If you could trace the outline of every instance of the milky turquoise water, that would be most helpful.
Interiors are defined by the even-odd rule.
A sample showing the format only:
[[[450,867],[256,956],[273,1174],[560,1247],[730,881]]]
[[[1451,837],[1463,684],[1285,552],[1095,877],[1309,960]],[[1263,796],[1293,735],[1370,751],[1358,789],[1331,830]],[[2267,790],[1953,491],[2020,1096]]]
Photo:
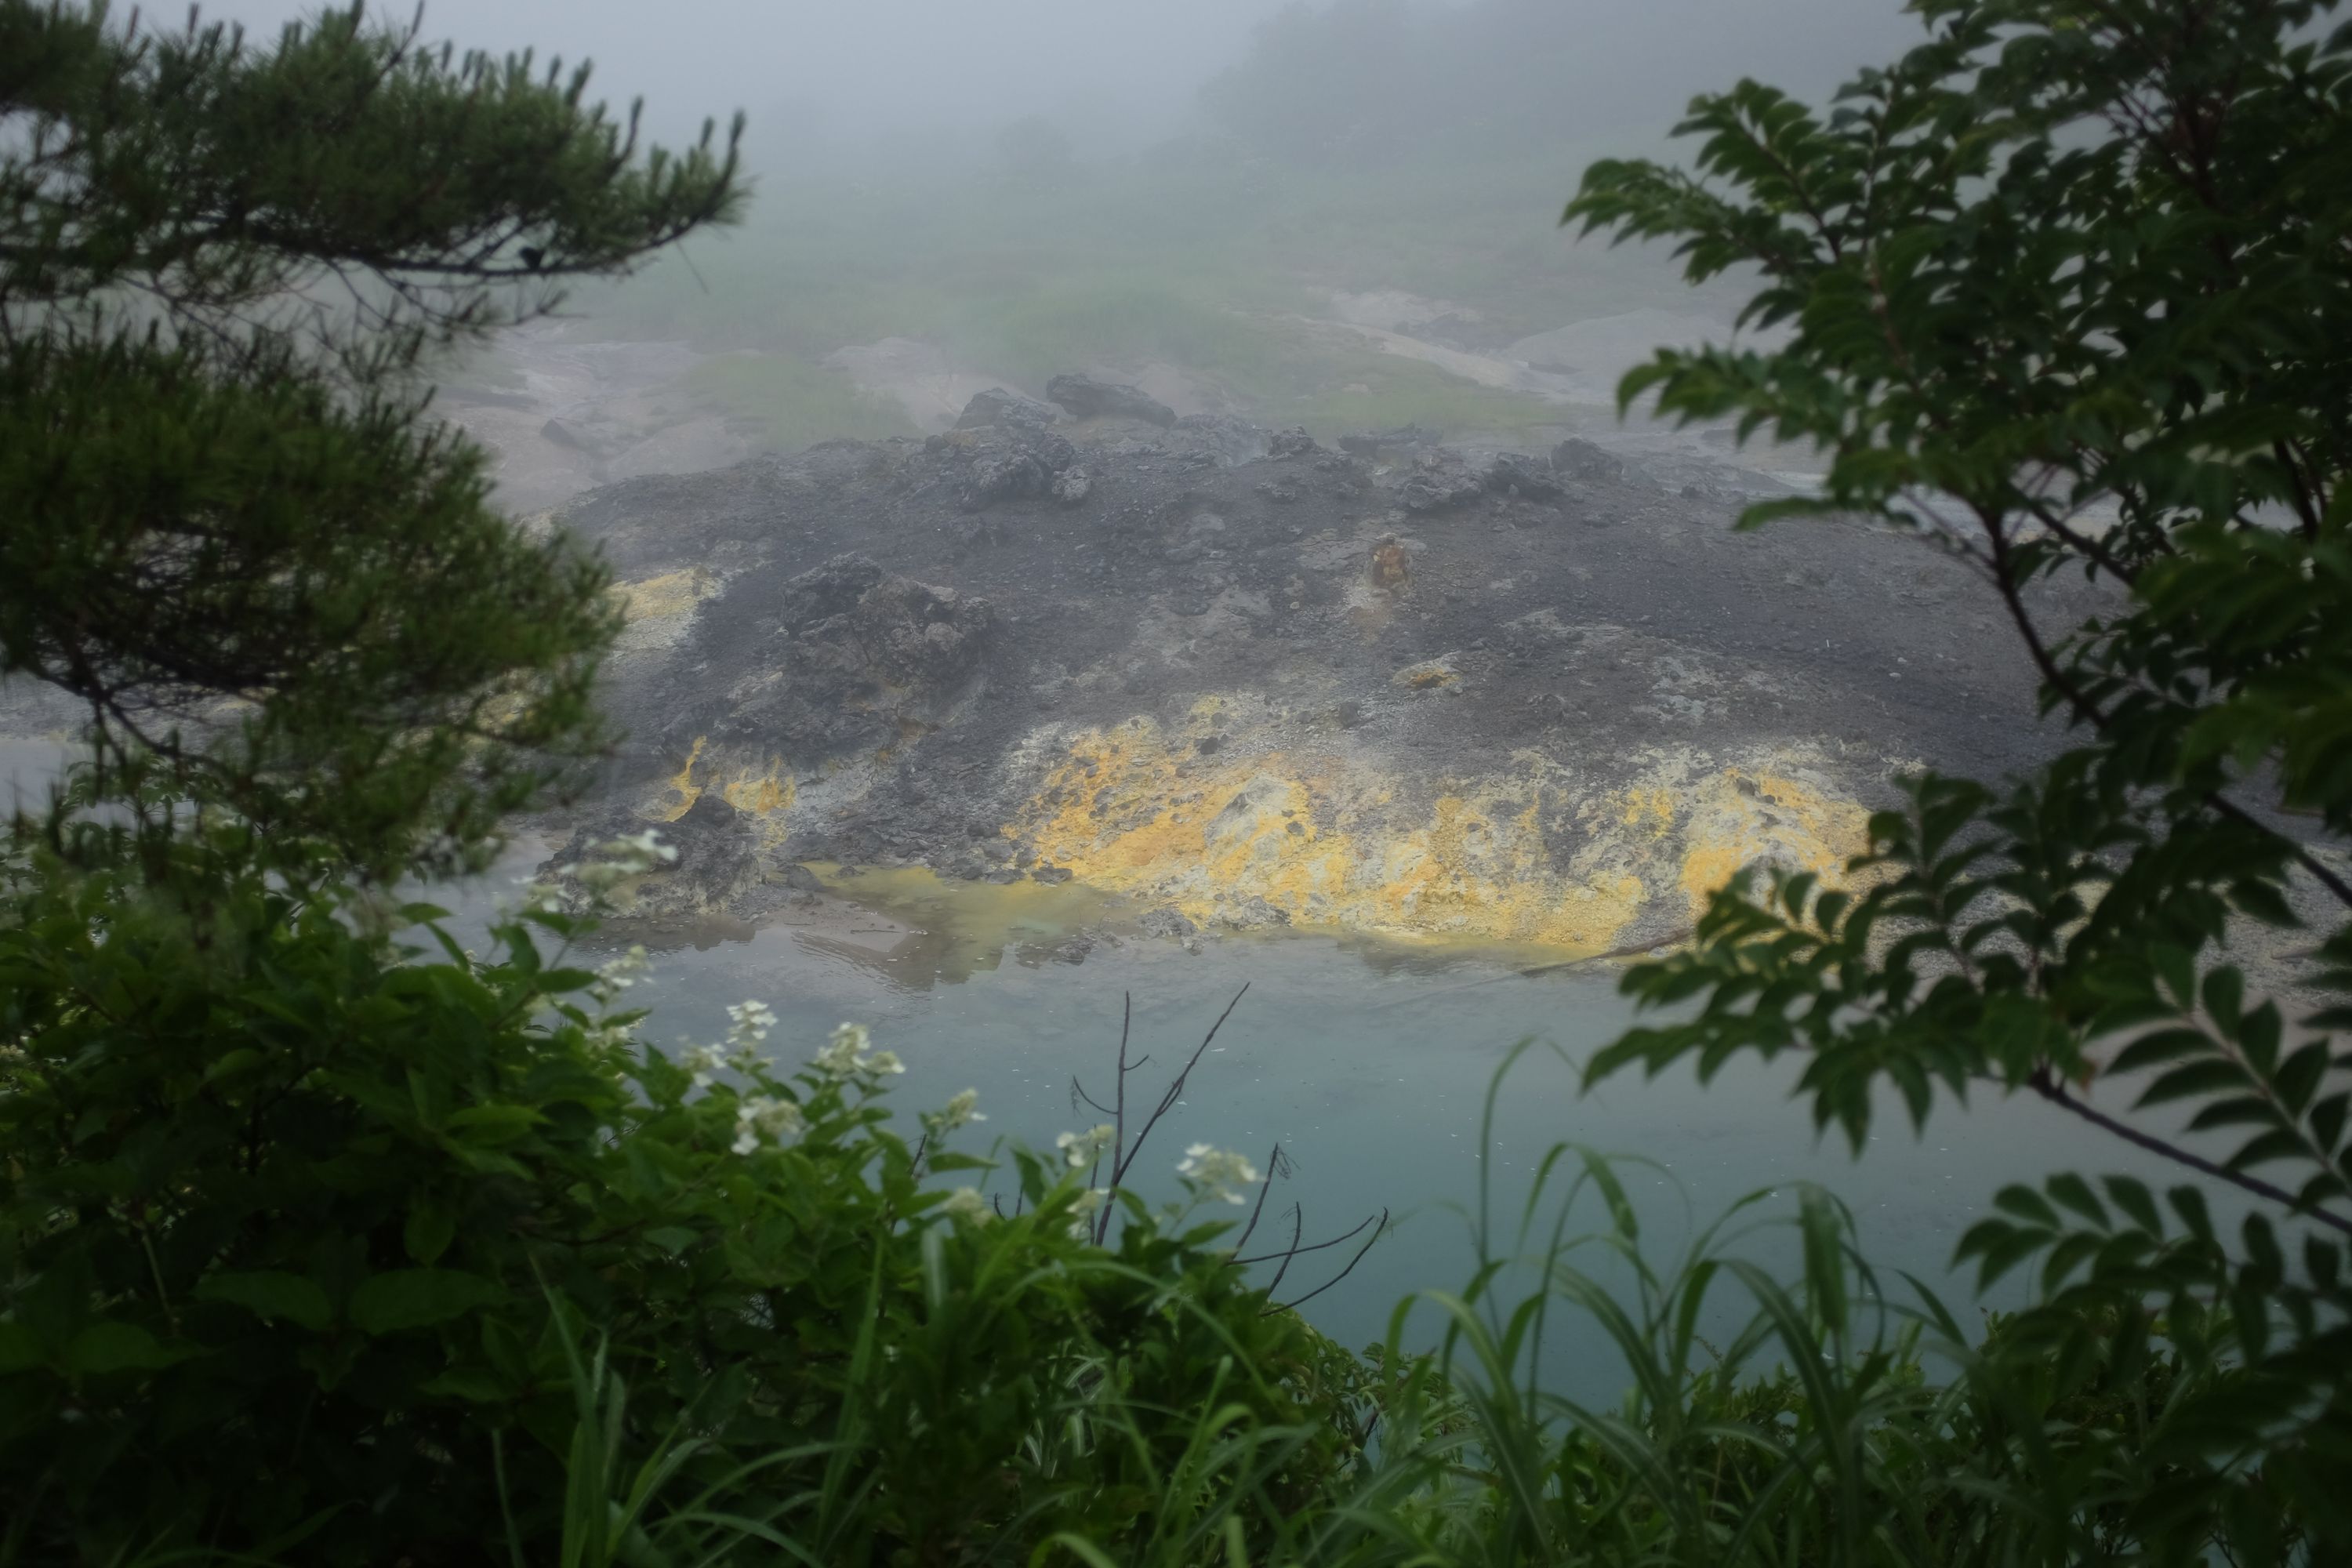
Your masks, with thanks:
[[[813,1053],[836,1021],[856,1019],[908,1064],[892,1096],[909,1113],[973,1087],[990,1121],[958,1135],[958,1147],[980,1153],[1000,1137],[1048,1147],[1056,1133],[1107,1120],[1070,1101],[1073,1077],[1108,1104],[1124,998],[1133,999],[1132,1053],[1150,1059],[1129,1081],[1129,1104],[1150,1103],[1244,983],[1250,986],[1138,1164],[1146,1194],[1174,1196],[1173,1165],[1193,1141],[1240,1149],[1262,1167],[1277,1142],[1296,1169],[1276,1187],[1250,1251],[1287,1234],[1286,1206],[1302,1205],[1308,1241],[1343,1231],[1386,1206],[1392,1226],[1346,1281],[1304,1309],[1317,1324],[1353,1346],[1381,1338],[1397,1300],[1419,1289],[1460,1288],[1475,1264],[1467,1225],[1484,1178],[1505,1243],[1542,1158],[1564,1142],[1632,1158],[1622,1170],[1655,1260],[1668,1262],[1702,1223],[1759,1188],[1780,1191],[1760,1214],[1790,1213],[1795,1181],[1822,1183],[1853,1207],[1870,1261],[1936,1283],[1966,1323],[1979,1307],[2020,1305],[2021,1280],[1980,1300],[1948,1268],[1956,1243],[2000,1184],[2065,1168],[2132,1171],[2162,1183],[2171,1174],[2030,1099],[1944,1108],[1919,1137],[1890,1103],[1858,1162],[1840,1137],[1816,1138],[1807,1105],[1790,1099],[1796,1064],[1739,1063],[1703,1088],[1685,1070],[1649,1082],[1630,1075],[1581,1093],[1574,1067],[1631,1021],[1610,971],[1525,976],[1499,958],[1465,952],[1400,953],[1311,935],[1208,942],[1197,954],[1167,941],[1097,941],[1076,963],[1055,954],[1058,931],[1013,925],[946,959],[937,941],[858,947],[823,929],[785,926],[656,954],[645,1034],[658,1044],[719,1038],[730,1002],[761,998],[780,1016],[770,1047],[785,1060]],[[1568,1322],[1552,1332],[1583,1393],[1606,1395],[1620,1374],[1590,1330]],[[1327,1279],[1353,1246],[1297,1262],[1280,1294],[1287,1299]],[[1496,1097],[1491,1142],[1480,1138],[1487,1090],[1516,1046],[1530,1038],[1540,1046],[1518,1059]],[[1745,1253],[1794,1268],[1793,1239],[1764,1235]],[[1736,1302],[1728,1298],[1709,1321],[1727,1330]],[[1590,1375],[1578,1377],[1579,1350],[1594,1351]],[[1433,1313],[1411,1337],[1425,1343],[1436,1326]],[[1570,1233],[1602,1223],[1597,1205]]]

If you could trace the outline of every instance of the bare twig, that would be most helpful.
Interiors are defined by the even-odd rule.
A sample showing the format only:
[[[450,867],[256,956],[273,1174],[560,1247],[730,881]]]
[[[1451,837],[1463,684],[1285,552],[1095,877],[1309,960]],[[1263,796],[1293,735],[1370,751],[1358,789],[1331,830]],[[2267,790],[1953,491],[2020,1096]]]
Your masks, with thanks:
[[[1344,1268],[1329,1280],[1305,1295],[1277,1307],[1269,1307],[1268,1312],[1278,1310],[1292,1310],[1343,1281],[1385,1231],[1390,1212],[1384,1207],[1379,1217],[1379,1223]]]
[[[1111,1184],[1116,1189],[1140,1153],[1144,1143],[1163,1116],[1176,1104],[1185,1087],[1190,1072],[1197,1064],[1250,986],[1246,982],[1228,1004],[1182,1068],[1171,1080],[1160,1100],[1138,1133],[1132,1149],[1125,1151],[1114,1163]]]

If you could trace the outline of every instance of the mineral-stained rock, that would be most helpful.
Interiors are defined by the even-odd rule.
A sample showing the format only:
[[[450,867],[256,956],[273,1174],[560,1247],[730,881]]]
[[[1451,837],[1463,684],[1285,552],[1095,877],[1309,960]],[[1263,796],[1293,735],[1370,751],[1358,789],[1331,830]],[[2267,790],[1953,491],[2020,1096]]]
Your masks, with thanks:
[[[1470,461],[1414,437],[1378,461],[1257,437],[1286,454],[1222,466],[1223,426],[1099,421],[1028,431],[993,423],[940,435],[760,458],[724,471],[605,487],[569,506],[556,525],[624,563],[632,583],[700,582],[677,637],[632,644],[607,669],[608,709],[635,739],[615,762],[608,802],[629,808],[627,827],[723,795],[772,868],[730,912],[750,916],[789,896],[773,873],[795,860],[911,867],[1038,888],[1033,870],[1172,912],[1207,931],[1264,917],[1252,900],[1303,926],[1544,943],[1587,954],[1673,935],[1727,876],[1756,860],[1827,873],[1844,864],[1898,764],[1991,773],[2030,765],[2061,741],[1986,716],[2032,710],[2032,662],[1994,657],[1966,568],[1868,528],[1837,522],[1734,537],[1717,502],[1676,496],[1686,479],[1727,494],[1737,476],[1660,466],[1623,486],[1613,453],[1567,443],[1554,460]],[[1083,463],[1092,493],[1075,508],[1043,489],[961,510],[963,490],[1025,453],[1057,481]],[[2053,618],[2098,613],[2105,587],[2037,586]],[[1551,506],[1576,521],[1561,534],[1514,525]],[[1407,513],[1407,493],[1455,498],[1456,510]]]
[[[1197,924],[1172,907],[1161,907],[1148,911],[1139,918],[1137,927],[1144,934],[1157,937],[1183,938],[1198,935],[1200,929]]]
[[[1046,385],[1046,397],[1077,418],[1111,417],[1133,418],[1161,426],[1171,426],[1178,421],[1175,412],[1133,385],[1104,382],[1087,374],[1067,374],[1053,377]]]

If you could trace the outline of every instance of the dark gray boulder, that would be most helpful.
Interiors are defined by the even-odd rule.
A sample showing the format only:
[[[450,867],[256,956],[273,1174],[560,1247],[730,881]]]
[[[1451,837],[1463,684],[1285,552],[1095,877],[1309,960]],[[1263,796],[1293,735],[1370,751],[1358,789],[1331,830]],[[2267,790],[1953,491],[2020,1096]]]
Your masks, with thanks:
[[[975,395],[967,404],[956,423],[956,429],[992,427],[1013,430],[1040,431],[1051,426],[1059,416],[1053,405],[1004,387],[994,387]]]
[[[1484,477],[1472,469],[1458,453],[1445,447],[1422,453],[1414,460],[1412,471],[1401,488],[1399,501],[1407,512],[1424,514],[1447,511],[1475,501],[1488,492]]]
[[[1622,460],[1589,440],[1570,437],[1557,444],[1550,454],[1551,466],[1555,472],[1571,480],[1587,483],[1621,483],[1625,477],[1625,466]]]
[[[1132,418],[1164,427],[1175,425],[1178,416],[1173,410],[1132,385],[1105,382],[1083,374],[1066,374],[1055,376],[1047,384],[1046,397],[1076,418],[1114,417]]]
[[[1528,500],[1557,500],[1567,493],[1551,466],[1540,459],[1524,454],[1507,453],[1496,456],[1484,478],[1486,489],[1497,495],[1515,495]]]

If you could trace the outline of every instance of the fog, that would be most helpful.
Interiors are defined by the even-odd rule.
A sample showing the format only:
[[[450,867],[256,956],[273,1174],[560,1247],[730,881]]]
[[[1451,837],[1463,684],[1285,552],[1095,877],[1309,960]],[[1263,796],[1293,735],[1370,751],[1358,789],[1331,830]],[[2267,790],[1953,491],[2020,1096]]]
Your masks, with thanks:
[[[1456,0],[1451,4],[1364,0],[443,0],[424,9],[424,36],[498,52],[523,49],[594,62],[599,93],[618,101],[644,97],[650,124],[675,138],[709,115],[749,114],[756,144],[769,156],[850,158],[885,145],[950,158],[1013,120],[1040,116],[1070,135],[1081,155],[1118,153],[1202,125],[1202,86],[1248,58],[1257,30],[1290,13],[1356,12],[1370,21],[1491,33],[1523,68],[1507,91],[1548,100],[1557,124],[1664,128],[1692,93],[1749,73],[1812,92],[1917,36],[1895,0]],[[1475,82],[1446,79],[1446,49],[1421,47],[1415,68],[1388,87],[1401,119],[1451,110]],[[318,6],[297,0],[228,0],[203,11],[263,36]],[[407,16],[397,5],[375,8],[386,19]]]

